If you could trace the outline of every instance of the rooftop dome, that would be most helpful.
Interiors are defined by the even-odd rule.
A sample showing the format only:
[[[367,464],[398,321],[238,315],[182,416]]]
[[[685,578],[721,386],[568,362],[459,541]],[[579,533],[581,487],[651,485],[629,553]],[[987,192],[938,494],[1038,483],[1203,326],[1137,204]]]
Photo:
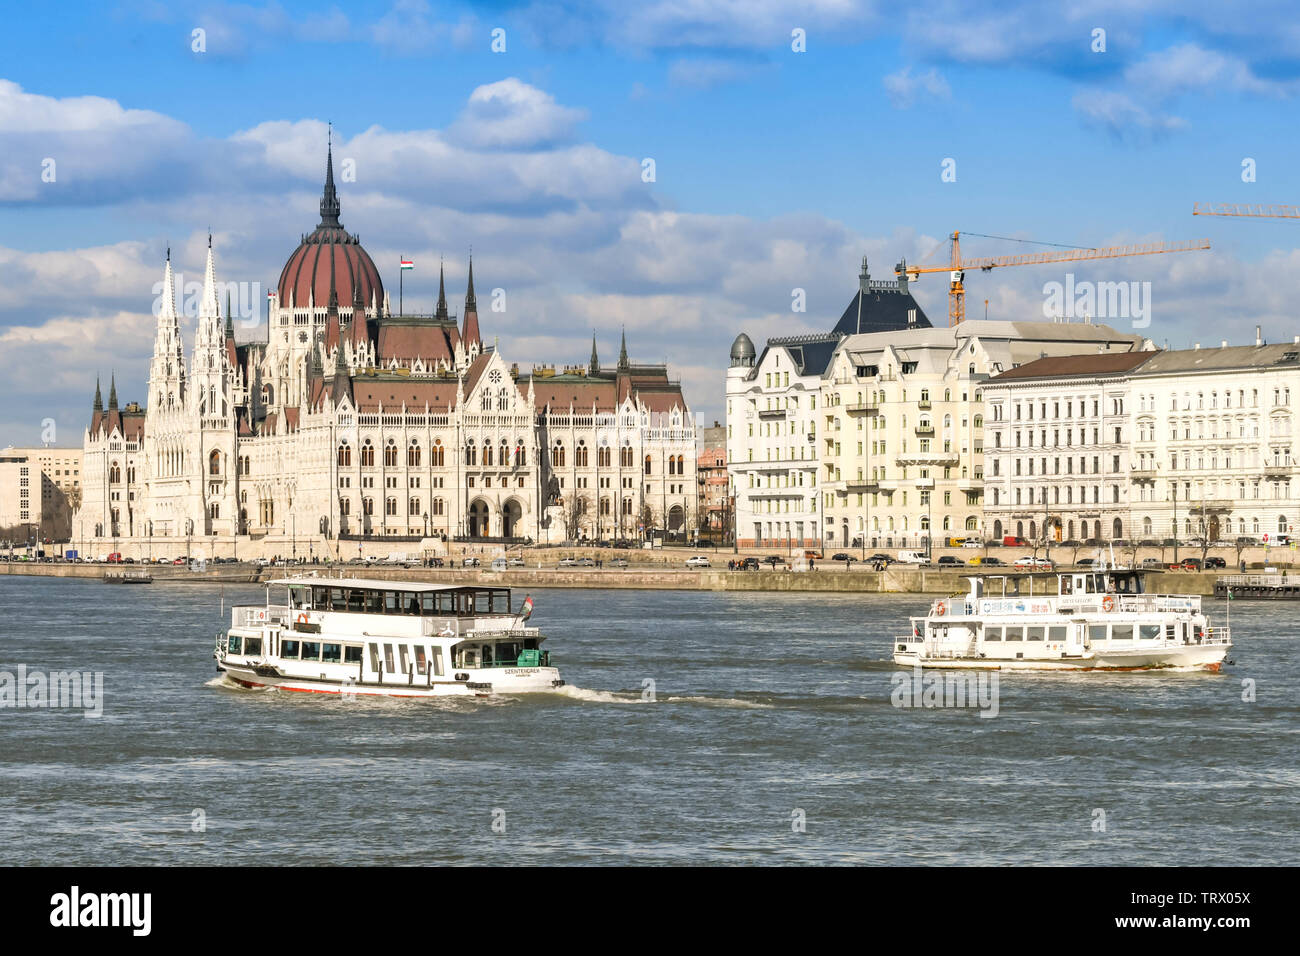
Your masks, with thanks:
[[[326,179],[320,206],[321,221],[313,232],[305,237],[286,263],[278,283],[279,305],[287,307],[292,293],[294,307],[304,308],[312,301],[317,308],[329,305],[333,288],[338,304],[345,309],[351,309],[358,286],[362,302],[368,307],[374,302],[382,306],[384,291],[378,269],[355,235],[349,234],[339,221],[340,205],[333,180],[332,147],[328,150]]]
[[[730,354],[732,367],[743,366],[752,366],[756,356],[756,350],[750,338],[743,332],[734,340]]]

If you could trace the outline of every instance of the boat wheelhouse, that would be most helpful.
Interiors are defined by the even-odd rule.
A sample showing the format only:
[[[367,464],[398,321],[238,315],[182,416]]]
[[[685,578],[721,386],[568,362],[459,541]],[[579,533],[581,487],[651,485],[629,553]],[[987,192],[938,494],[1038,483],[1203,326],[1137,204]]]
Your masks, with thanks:
[[[504,694],[549,691],[565,683],[541,646],[545,638],[538,628],[527,626],[531,599],[512,611],[511,589],[503,587],[306,576],[267,582],[265,604],[232,607],[232,626],[213,652],[220,670],[240,685],[306,692],[413,697]]]
[[[1143,570],[1103,569],[1052,574],[1031,572],[970,576],[968,594],[935,600],[925,617],[911,617],[911,634],[897,639],[893,656],[895,663],[912,666],[952,668],[1055,670],[1128,670],[1165,668],[1218,671],[1231,645],[1229,627],[1214,628],[1203,612],[1199,595],[1147,593]],[[1056,594],[1049,593],[1051,578],[1057,579]],[[1035,581],[1040,582],[1040,593],[1034,594]],[[991,584],[1001,585],[994,594]]]

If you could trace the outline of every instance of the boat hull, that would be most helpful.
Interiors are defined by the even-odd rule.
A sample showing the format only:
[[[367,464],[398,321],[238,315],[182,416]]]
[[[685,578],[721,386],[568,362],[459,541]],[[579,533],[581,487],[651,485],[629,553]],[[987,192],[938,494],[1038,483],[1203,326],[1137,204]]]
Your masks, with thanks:
[[[239,665],[226,660],[218,668],[234,683],[249,689],[276,689],[281,691],[356,697],[426,698],[456,696],[472,696],[483,697],[514,694],[550,692],[565,684],[556,667],[480,669],[458,672],[466,675],[464,680],[440,680],[426,684],[375,683],[347,682],[303,678],[276,673],[274,668]]]
[[[1184,647],[1140,653],[1113,653],[1052,659],[1010,659],[958,657],[927,657],[915,651],[899,651],[894,654],[894,663],[904,666],[919,666],[923,668],[1026,671],[1130,671],[1171,669],[1217,672],[1221,669],[1230,645]]]

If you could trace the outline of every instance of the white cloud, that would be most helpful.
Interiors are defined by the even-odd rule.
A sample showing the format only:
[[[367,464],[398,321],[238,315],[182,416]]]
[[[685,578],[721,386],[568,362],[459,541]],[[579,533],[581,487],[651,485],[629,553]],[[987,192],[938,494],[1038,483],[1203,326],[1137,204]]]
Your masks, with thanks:
[[[1140,140],[1147,140],[1181,128],[1186,125],[1184,120],[1175,116],[1149,110],[1124,93],[1097,89],[1088,89],[1076,94],[1071,102],[1074,108],[1090,121],[1108,130],[1119,137]]]
[[[927,97],[936,100],[947,100],[951,94],[949,85],[945,78],[934,68],[913,76],[911,66],[907,66],[883,78],[883,84],[892,103],[896,108],[905,109],[912,107],[919,100]]]
[[[449,138],[479,149],[517,149],[552,145],[572,140],[576,125],[587,118],[586,110],[560,106],[552,95],[510,76],[503,80],[480,86],[473,91],[463,112],[448,130]]]

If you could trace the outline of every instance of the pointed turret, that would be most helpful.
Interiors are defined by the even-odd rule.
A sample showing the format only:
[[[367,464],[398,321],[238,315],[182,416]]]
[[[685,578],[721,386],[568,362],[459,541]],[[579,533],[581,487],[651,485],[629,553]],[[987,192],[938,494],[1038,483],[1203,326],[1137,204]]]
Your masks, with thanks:
[[[619,372],[625,372],[629,370],[630,366],[626,345],[626,335],[624,329],[622,335],[620,350],[617,367]]]
[[[594,376],[599,374],[600,370],[600,366],[597,351],[596,337],[593,331],[592,349],[588,371],[590,375]]]
[[[352,306],[351,335],[351,341],[359,350],[364,348],[369,342],[368,326],[361,291],[360,283],[354,280],[354,298]]]
[[[321,221],[318,227],[340,227],[340,204],[334,182],[332,163],[332,126],[330,126],[327,150],[327,166],[325,183],[319,208],[321,217]]]
[[[468,281],[461,339],[467,349],[476,348],[481,345],[475,291],[474,292],[472,255],[469,261]]]
[[[437,319],[446,320],[449,316],[445,293],[444,267],[440,260],[439,292],[435,315]]]
[[[108,405],[108,411],[118,411],[118,402],[115,384],[115,372],[111,379],[110,393]]]

